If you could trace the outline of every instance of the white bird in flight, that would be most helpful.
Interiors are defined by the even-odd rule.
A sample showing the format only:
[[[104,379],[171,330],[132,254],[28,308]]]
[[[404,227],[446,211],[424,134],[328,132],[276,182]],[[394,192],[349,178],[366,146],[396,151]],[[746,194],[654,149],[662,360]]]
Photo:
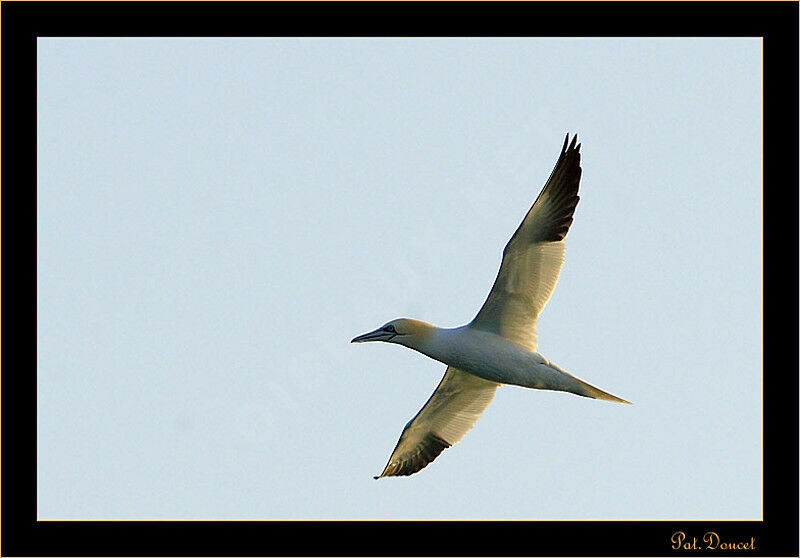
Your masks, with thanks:
[[[576,144],[577,134],[570,143],[568,133],[558,160],[542,191],[505,247],[499,272],[487,299],[473,320],[465,326],[447,329],[416,320],[404,318],[394,320],[369,333],[354,338],[351,342],[381,341],[403,345],[448,365],[443,378],[425,405],[405,427],[382,473],[374,478],[411,475],[428,465],[446,448],[456,444],[471,429],[492,400],[499,385],[508,384],[537,389],[563,391],[591,398],[630,404],[577,378],[537,353],[537,319],[555,288],[564,259],[566,235],[573,220],[573,214],[579,200],[578,189],[581,175],[580,144]]]

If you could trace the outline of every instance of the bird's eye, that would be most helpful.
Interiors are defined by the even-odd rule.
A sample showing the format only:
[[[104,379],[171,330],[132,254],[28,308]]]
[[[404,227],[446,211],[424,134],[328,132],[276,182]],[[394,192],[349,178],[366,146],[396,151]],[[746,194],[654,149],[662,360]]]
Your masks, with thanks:
[[[390,325],[386,327],[383,330],[391,333],[398,333],[393,325]]]

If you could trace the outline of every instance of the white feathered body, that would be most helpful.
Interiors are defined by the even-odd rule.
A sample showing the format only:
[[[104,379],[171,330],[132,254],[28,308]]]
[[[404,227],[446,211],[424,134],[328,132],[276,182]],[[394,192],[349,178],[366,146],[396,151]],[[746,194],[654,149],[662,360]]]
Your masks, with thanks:
[[[428,334],[412,343],[399,342],[436,360],[489,381],[504,384],[510,384],[530,388],[568,392],[592,398],[620,401],[618,398],[588,384],[548,360],[539,353],[493,333],[481,330],[469,325],[456,328],[432,328]]]

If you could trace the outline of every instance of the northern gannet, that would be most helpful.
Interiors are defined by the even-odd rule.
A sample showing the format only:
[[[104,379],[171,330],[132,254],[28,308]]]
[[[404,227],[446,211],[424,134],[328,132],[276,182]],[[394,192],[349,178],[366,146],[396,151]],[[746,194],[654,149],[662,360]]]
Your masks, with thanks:
[[[578,190],[581,175],[580,144],[576,145],[577,135],[570,141],[567,133],[559,158],[544,187],[504,249],[500,269],[488,297],[474,319],[465,326],[447,329],[416,320],[404,318],[394,320],[369,333],[353,338],[352,343],[380,341],[402,345],[448,365],[443,378],[427,402],[405,427],[382,473],[374,478],[411,475],[428,465],[446,448],[458,442],[473,426],[492,400],[499,385],[509,384],[538,389],[564,391],[591,398],[630,404],[575,377],[537,352],[536,320],[555,288],[564,259],[566,237],[579,199]]]

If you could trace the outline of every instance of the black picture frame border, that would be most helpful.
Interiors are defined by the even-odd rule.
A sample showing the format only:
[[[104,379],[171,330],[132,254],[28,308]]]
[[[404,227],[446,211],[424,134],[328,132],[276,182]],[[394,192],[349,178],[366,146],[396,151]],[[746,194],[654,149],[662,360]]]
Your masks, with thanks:
[[[790,2],[265,2],[2,2],[2,257],[6,272],[3,278],[2,353],[2,550],[3,556],[233,556],[300,555],[311,556],[364,555],[533,556],[665,556],[675,554],[736,554],[774,556],[798,556],[798,330],[782,323],[797,324],[798,152],[798,3]],[[36,521],[36,38],[45,36],[134,36],[365,36],[762,37],[764,42],[764,346],[764,521],[76,521]],[[700,538],[708,531],[718,532],[724,540],[756,542],[756,549],[735,551],[675,550],[670,538],[677,530]],[[708,129],[708,149],[716,149],[724,140]],[[778,321],[788,309],[793,318]]]

